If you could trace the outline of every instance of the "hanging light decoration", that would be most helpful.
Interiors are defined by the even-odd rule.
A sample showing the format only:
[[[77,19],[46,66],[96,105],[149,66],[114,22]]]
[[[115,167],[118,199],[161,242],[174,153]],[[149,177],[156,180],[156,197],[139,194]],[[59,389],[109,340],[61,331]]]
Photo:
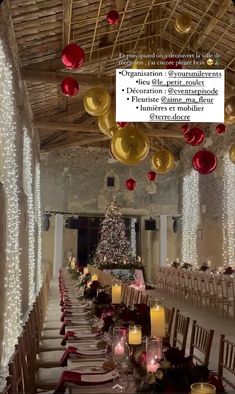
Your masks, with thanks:
[[[195,127],[191,129],[190,129],[186,132],[184,134],[185,139],[188,144],[195,146],[199,145],[203,142],[205,138],[205,134],[204,131],[199,128]]]
[[[112,152],[116,159],[124,164],[130,165],[134,165],[145,159],[148,154],[149,150],[149,140],[146,134],[145,134],[133,126],[129,126],[122,129],[119,129],[114,135],[112,139],[111,146]]]
[[[116,10],[112,10],[108,12],[107,17],[107,21],[109,25],[114,25],[119,23],[119,14]]]
[[[78,92],[79,91],[79,87],[78,83],[74,78],[70,77],[66,78],[61,82],[61,89],[62,93],[66,96],[75,96]]]
[[[229,152],[229,157],[232,163],[235,164],[235,143],[231,145]]]
[[[120,128],[123,128],[127,126],[128,124],[128,122],[117,122],[117,126]]]
[[[99,87],[94,87],[87,90],[83,98],[84,107],[87,113],[88,113],[93,116],[100,116],[105,114],[109,109],[111,105],[111,98],[110,94],[106,89]]]
[[[182,133],[187,133],[185,132],[189,131],[189,125],[187,124],[185,124],[181,126],[181,129]]]
[[[225,105],[225,113],[228,117],[233,118],[231,117],[235,117],[235,95],[231,96],[226,100]]]
[[[195,170],[204,175],[209,174],[215,170],[217,166],[217,162],[218,162],[216,155],[210,151],[206,150],[203,150],[199,151],[193,156],[192,163]]]
[[[35,173],[35,195],[36,193],[35,200],[36,215],[37,231],[37,249],[36,247],[37,253],[36,259],[37,271],[36,286],[37,294],[38,294],[41,288],[42,284],[42,223],[41,214],[42,216],[41,209],[41,196],[40,175],[40,162],[36,162]]]
[[[84,63],[85,57],[85,53],[81,47],[75,43],[70,43],[63,49],[61,58],[62,62],[66,68],[71,69],[78,69],[82,67]]]
[[[217,134],[223,134],[226,130],[226,126],[223,124],[219,124],[216,126],[216,130]]]
[[[152,182],[155,180],[157,175],[156,172],[152,171],[149,171],[147,175],[148,180]]]
[[[132,191],[136,188],[136,181],[134,179],[130,178],[125,181],[125,185],[127,189],[127,190]]]
[[[182,14],[177,16],[175,22],[174,26],[175,26],[176,31],[182,34],[188,34],[192,26],[192,19],[190,15],[186,13],[184,13]]]
[[[157,173],[165,173],[169,171],[173,168],[174,164],[174,158],[173,153],[166,149],[160,149],[152,156],[152,160],[151,161],[153,166]]]

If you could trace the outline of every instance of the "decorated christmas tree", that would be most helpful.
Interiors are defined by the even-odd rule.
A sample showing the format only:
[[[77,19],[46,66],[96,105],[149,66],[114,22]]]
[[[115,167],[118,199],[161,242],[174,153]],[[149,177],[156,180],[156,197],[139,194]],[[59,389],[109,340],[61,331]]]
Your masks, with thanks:
[[[125,227],[125,223],[121,213],[120,208],[116,201],[113,200],[108,206],[106,212],[105,217],[102,222],[99,243],[98,243],[94,258],[94,264],[100,268],[104,269],[121,268],[134,268],[140,265],[136,261],[136,257],[132,253],[131,247],[126,235]]]

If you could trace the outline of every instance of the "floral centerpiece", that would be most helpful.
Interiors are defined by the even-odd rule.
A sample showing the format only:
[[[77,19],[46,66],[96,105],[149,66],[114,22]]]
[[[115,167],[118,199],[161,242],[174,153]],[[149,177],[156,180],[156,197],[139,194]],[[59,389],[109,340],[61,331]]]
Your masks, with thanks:
[[[143,383],[138,392],[155,394],[162,393],[190,393],[190,387],[193,383],[204,382],[212,384],[216,387],[217,393],[224,393],[225,391],[221,379],[210,371],[206,366],[194,365],[191,356],[185,357],[184,352],[177,348],[173,348],[169,346],[167,350],[165,351],[163,360],[159,362],[159,367],[155,373],[146,373],[146,353],[144,352],[137,354],[135,361],[138,371],[143,377]]]

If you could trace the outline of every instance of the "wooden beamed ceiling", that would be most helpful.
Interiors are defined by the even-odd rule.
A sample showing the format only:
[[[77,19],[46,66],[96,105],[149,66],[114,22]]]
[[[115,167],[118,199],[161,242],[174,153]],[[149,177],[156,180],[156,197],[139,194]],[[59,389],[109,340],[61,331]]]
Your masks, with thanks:
[[[120,15],[119,25],[109,26],[106,20],[107,12],[115,6],[110,0],[49,0],[34,0],[34,3],[24,0],[6,0],[3,7],[6,18],[6,24],[10,21],[8,30],[12,29],[11,43],[23,88],[26,94],[29,117],[40,137],[42,150],[60,149],[75,144],[79,146],[97,145],[108,147],[109,139],[99,131],[96,118],[89,116],[84,109],[82,99],[84,92],[90,87],[99,85],[108,89],[113,97],[115,93],[115,70],[118,66],[119,53],[138,53],[143,48],[150,46],[159,51],[180,53],[197,51],[202,54],[210,52],[221,55],[221,65],[226,71],[226,95],[229,96],[235,92],[235,59],[234,40],[235,36],[234,17],[234,7],[231,0],[185,0],[182,4],[180,0],[117,0],[114,4]],[[160,144],[167,146],[177,155],[184,144],[179,124],[163,123],[138,124],[151,138],[153,149]],[[63,68],[60,57],[61,49],[73,39],[84,49],[86,55],[85,64],[79,72],[72,72]],[[175,18],[184,11],[192,14],[193,24],[190,32],[187,36],[176,33],[173,26]],[[80,90],[76,97],[68,98],[60,93],[60,82],[71,74],[79,82]]]

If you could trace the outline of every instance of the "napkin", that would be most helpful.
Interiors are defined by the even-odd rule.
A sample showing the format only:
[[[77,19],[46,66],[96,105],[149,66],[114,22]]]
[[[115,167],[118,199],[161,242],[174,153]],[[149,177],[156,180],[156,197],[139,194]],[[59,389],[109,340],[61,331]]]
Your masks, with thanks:
[[[71,383],[76,385],[80,385],[84,386],[89,385],[98,385],[103,383],[112,382],[113,380],[117,375],[114,370],[111,371],[98,374],[91,373],[81,374],[76,372],[68,371],[64,371],[61,376],[59,384],[57,388],[54,392],[54,394],[64,394],[65,392],[66,386],[65,388],[66,383]]]

